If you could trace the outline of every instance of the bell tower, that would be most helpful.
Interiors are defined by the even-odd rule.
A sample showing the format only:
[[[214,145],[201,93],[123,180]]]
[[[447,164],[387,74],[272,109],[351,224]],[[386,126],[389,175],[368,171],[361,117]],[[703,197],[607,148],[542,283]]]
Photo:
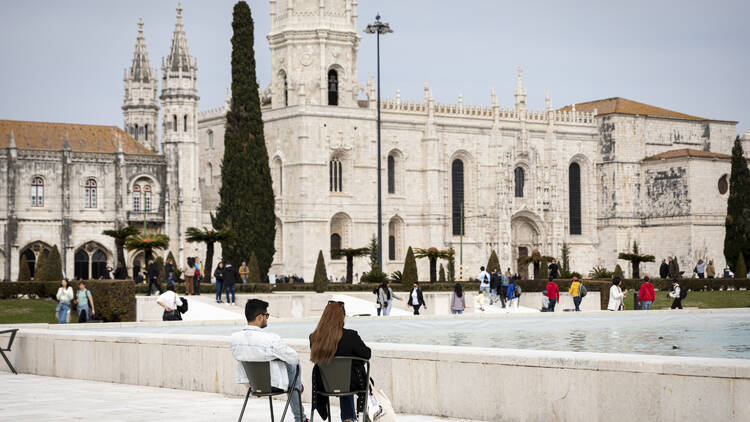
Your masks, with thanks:
[[[357,107],[358,84],[357,79],[357,60],[358,46],[361,39],[357,32],[357,0],[270,0],[271,28],[268,37],[272,58],[272,109],[281,108],[305,103],[343,107]]]
[[[158,81],[150,65],[143,32],[143,21],[139,18],[137,39],[131,67],[125,71],[124,80],[124,101],[122,106],[124,121],[124,131],[153,151],[158,151],[158,135],[157,126],[159,109],[158,92]]]

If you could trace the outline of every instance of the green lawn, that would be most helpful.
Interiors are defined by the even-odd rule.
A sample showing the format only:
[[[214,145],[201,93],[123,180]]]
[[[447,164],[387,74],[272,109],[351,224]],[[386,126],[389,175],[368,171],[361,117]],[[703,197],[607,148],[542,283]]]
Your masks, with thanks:
[[[57,323],[55,316],[55,310],[57,302],[53,300],[35,299],[5,299],[0,301],[0,324],[37,323]]]
[[[696,292],[690,291],[687,296],[682,302],[683,307],[697,307],[702,309],[715,308],[741,308],[750,307],[750,291],[746,290],[740,291],[698,291]],[[655,297],[655,302],[652,306],[652,309],[670,309],[673,299],[667,297],[667,291],[657,291]],[[632,293],[630,292],[626,306],[632,309]]]

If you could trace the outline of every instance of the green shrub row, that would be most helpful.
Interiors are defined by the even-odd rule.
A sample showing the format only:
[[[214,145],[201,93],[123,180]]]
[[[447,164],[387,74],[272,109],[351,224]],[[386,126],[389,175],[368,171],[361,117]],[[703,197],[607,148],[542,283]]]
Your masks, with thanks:
[[[136,320],[136,311],[135,288],[134,283],[130,280],[85,280],[86,288],[91,292],[94,301],[96,314],[93,319],[108,322],[127,322]],[[60,286],[60,282],[30,282],[20,282],[0,283],[0,299],[16,298],[21,295],[33,295],[43,298],[56,299],[57,290]],[[71,281],[74,293],[78,290],[78,281]]]

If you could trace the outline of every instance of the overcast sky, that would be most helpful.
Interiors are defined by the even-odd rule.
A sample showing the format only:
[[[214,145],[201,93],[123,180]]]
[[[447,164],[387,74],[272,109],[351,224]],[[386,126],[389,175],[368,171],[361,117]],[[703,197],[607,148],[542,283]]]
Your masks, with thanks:
[[[750,128],[750,32],[748,26],[750,0],[723,0],[537,1],[359,0],[359,26],[361,30],[379,12],[395,31],[381,39],[383,97],[392,97],[398,88],[403,98],[422,100],[424,81],[428,81],[438,102],[455,102],[461,93],[465,104],[490,104],[490,87],[495,86],[502,107],[512,105],[517,66],[523,67],[529,105],[536,109],[544,107],[544,90],[549,87],[553,107],[618,96],[702,117],[738,121],[739,134]],[[122,125],[123,70],[130,65],[136,39],[138,17],[142,17],[151,64],[160,72],[161,58],[168,53],[175,21],[176,1],[116,0],[0,0],[0,119],[8,119]],[[182,1],[189,52],[198,59],[200,110],[222,105],[230,79],[230,43],[233,0]],[[255,48],[260,86],[265,87],[270,79],[270,56],[266,35],[269,29],[269,1],[250,0],[256,32]],[[359,53],[359,80],[363,82],[375,71],[375,44],[373,36],[364,34]]]

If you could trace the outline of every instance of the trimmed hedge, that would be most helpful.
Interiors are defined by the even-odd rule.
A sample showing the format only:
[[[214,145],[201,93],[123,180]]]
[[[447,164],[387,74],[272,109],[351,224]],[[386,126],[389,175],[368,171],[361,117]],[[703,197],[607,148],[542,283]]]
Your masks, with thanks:
[[[135,287],[132,280],[85,280],[86,287],[91,292],[94,301],[96,314],[92,319],[107,322],[128,322],[136,320],[136,312]],[[12,282],[8,283],[0,283],[0,299],[15,298],[21,295],[35,295],[41,298],[49,298],[56,299],[56,293],[60,286],[60,282]],[[70,285],[76,293],[79,281],[71,281]]]

